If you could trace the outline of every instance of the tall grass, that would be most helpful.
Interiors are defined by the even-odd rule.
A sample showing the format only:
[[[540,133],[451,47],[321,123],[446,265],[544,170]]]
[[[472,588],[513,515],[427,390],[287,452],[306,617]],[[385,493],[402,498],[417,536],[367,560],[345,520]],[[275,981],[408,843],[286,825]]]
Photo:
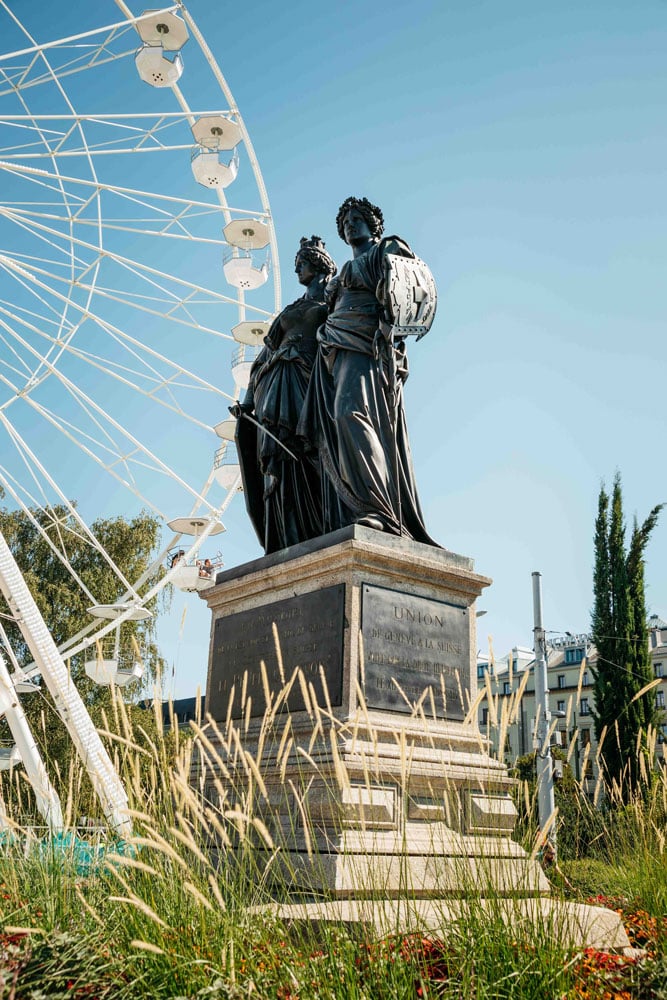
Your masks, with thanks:
[[[442,909],[438,939],[424,935],[415,903],[414,933],[405,934],[390,905],[383,929],[368,921],[353,925],[335,917],[316,922],[280,920],[269,904],[310,899],[304,871],[322,864],[323,824],[310,813],[309,794],[316,785],[336,803],[350,783],[336,749],[343,739],[371,748],[361,772],[367,790],[378,783],[379,766],[372,753],[372,730],[362,712],[354,722],[339,722],[327,701],[321,707],[303,676],[295,672],[278,694],[267,692],[264,717],[253,720],[247,706],[240,719],[194,723],[188,731],[163,731],[159,706],[149,727],[116,696],[101,730],[129,792],[134,835],[126,844],[105,839],[103,853],[82,869],[78,842],[30,840],[23,815],[10,815],[16,838],[0,852],[0,920],[15,952],[0,953],[0,970],[16,970],[24,997],[112,997],[127,1000],[179,997],[356,998],[360,1000],[418,996],[555,998],[575,995],[577,957],[559,916],[543,921],[526,918],[525,909],[484,893],[484,861],[464,900]],[[666,775],[647,771],[644,792],[624,808],[612,801],[599,813],[579,789],[578,807],[601,826],[588,848],[604,872],[613,874],[626,898],[636,898],[656,917],[667,912]],[[294,684],[304,687],[310,737],[299,736],[299,719],[282,710]],[[75,765],[64,786],[65,812],[75,827],[83,778]],[[394,737],[401,761],[401,783],[410,782],[410,748],[398,730]],[[273,821],[279,797],[290,804],[288,825]],[[458,807],[453,790],[442,809],[454,826]],[[533,791],[528,783],[518,789],[530,818]],[[429,723],[422,706],[415,712],[429,741]],[[296,846],[305,860],[298,872],[291,861]],[[534,832],[526,825],[526,847],[535,848]],[[12,996],[6,972],[3,998]],[[588,893],[584,871],[578,881]]]

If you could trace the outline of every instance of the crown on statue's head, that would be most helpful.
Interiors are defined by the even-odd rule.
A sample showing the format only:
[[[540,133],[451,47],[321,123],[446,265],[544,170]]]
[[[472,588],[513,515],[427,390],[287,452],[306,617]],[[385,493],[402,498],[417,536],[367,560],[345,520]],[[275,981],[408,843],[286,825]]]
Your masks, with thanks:
[[[311,248],[320,252],[326,253],[325,243],[322,238],[316,235],[312,235],[309,239],[305,236],[300,239],[300,250]]]
[[[328,278],[335,274],[337,269],[335,263],[326,249],[325,242],[318,235],[313,235],[309,238],[304,236],[300,240],[300,246],[296,256],[297,261],[300,255],[309,260],[319,272],[324,273]]]

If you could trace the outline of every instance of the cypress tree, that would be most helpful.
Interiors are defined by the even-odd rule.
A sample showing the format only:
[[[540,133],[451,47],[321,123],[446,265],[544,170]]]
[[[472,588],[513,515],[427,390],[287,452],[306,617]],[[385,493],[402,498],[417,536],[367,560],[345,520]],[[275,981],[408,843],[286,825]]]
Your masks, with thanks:
[[[653,680],[653,673],[648,640],[644,577],[644,551],[661,509],[661,505],[654,508],[641,527],[635,519],[627,561],[629,608],[631,638],[629,650],[628,666],[632,673],[635,690],[639,691]],[[658,714],[655,704],[655,693],[652,689],[628,706],[628,727],[631,732],[645,734],[649,726],[657,726]],[[630,758],[631,784],[636,785],[638,774],[635,769],[638,763],[636,751]]]
[[[616,691],[613,681],[613,673],[606,666],[614,661],[613,627],[612,616],[612,595],[609,544],[609,498],[603,483],[600,489],[598,501],[598,512],[595,525],[594,603],[592,617],[592,638],[597,651],[597,661],[592,670],[594,680],[593,687],[595,704],[594,721],[596,736],[599,740],[609,720],[617,717],[618,712],[615,703]]]
[[[603,484],[600,490],[595,530],[594,604],[592,615],[592,637],[597,650],[597,661],[593,668],[595,704],[594,720],[597,738],[604,737],[601,747],[601,758],[608,784],[616,786],[625,797],[636,789],[639,776],[639,753],[645,746],[646,729],[657,721],[652,690],[633,702],[635,696],[652,678],[647,626],[644,581],[644,551],[663,505],[656,506],[640,527],[635,518],[629,549],[626,549],[621,480],[618,472],[614,480],[610,512],[609,499]]]

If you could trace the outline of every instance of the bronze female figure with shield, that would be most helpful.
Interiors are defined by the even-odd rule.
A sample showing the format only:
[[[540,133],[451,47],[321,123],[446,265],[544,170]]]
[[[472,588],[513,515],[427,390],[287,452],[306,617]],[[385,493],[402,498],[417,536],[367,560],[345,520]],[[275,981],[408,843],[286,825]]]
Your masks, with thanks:
[[[403,405],[403,386],[408,374],[405,340],[406,333],[426,333],[435,311],[435,287],[427,267],[417,259],[406,242],[396,236],[381,238],[384,224],[381,210],[364,198],[351,197],[342,204],[337,217],[338,234],[352,249],[353,256],[327,288],[329,312],[318,334],[318,350],[298,430],[319,461],[322,486],[322,520],[325,533],[353,523],[435,545],[426,531],[417,493]],[[401,260],[405,266],[400,276]]]

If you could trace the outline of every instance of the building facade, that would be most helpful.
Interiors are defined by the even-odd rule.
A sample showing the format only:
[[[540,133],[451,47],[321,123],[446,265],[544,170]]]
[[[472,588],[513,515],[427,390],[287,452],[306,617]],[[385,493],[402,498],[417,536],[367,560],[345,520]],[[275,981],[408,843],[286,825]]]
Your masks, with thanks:
[[[547,680],[549,691],[549,707],[552,714],[552,744],[562,748],[575,776],[588,795],[594,795],[598,777],[598,746],[594,724],[593,670],[596,659],[596,651],[589,635],[566,633],[547,642]],[[477,674],[480,697],[478,721],[481,730],[491,741],[497,754],[501,740],[504,744],[502,757],[510,765],[519,757],[532,752],[534,748],[535,711],[534,652],[522,647],[515,647],[499,661],[487,658],[478,660]],[[667,622],[653,614],[649,620],[649,644],[654,676],[660,682],[652,691],[657,709],[663,714],[656,736],[656,759],[665,766],[667,733]]]

